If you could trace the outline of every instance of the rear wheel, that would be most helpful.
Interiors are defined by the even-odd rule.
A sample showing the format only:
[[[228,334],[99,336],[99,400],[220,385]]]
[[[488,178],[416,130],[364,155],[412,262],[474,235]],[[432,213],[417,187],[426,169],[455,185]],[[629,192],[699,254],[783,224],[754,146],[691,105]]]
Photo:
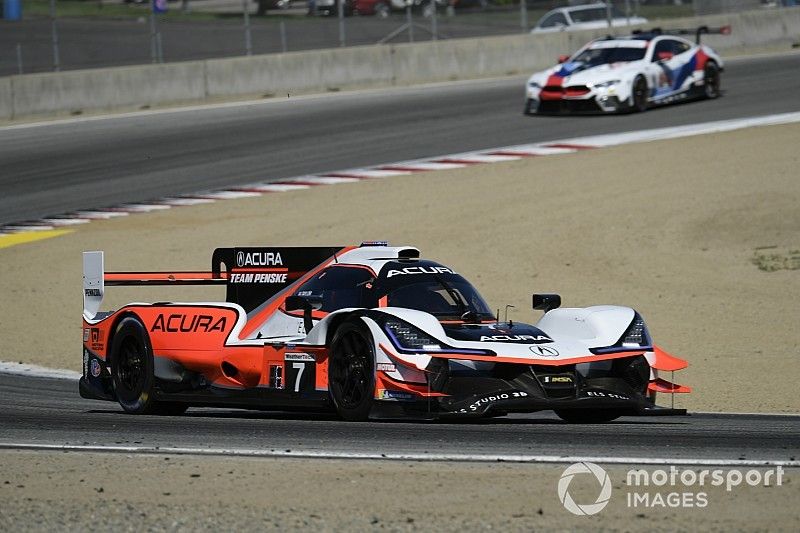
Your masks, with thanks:
[[[720,87],[721,83],[720,76],[720,72],[718,66],[713,61],[709,61],[704,68],[704,97],[708,99],[714,99],[720,96]]]
[[[555,410],[556,415],[566,422],[579,424],[598,423],[604,423],[612,421],[620,417],[620,413],[614,410],[604,409],[565,409],[561,410]]]
[[[126,412],[134,414],[150,414],[179,415],[186,411],[188,405],[171,402],[156,402],[154,398],[154,387],[155,381],[152,348],[145,328],[137,318],[127,317],[120,322],[115,330],[110,353],[111,372],[115,394],[120,405]]]
[[[642,112],[646,110],[648,105],[647,99],[648,97],[648,88],[646,80],[643,76],[637,76],[632,85],[632,93],[631,97],[632,101],[632,110],[638,112]]]
[[[374,365],[374,342],[368,329],[358,318],[346,322],[339,327],[332,341],[328,373],[330,394],[339,415],[347,421],[367,421],[374,399],[375,380]]]

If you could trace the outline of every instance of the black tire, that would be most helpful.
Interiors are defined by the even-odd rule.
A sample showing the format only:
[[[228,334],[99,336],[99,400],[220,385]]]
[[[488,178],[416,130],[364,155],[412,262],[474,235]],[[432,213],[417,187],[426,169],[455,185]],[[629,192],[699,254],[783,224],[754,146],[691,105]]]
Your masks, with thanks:
[[[631,110],[635,112],[642,112],[648,109],[648,105],[647,99],[648,95],[648,88],[647,83],[644,77],[640,75],[635,78],[632,87],[632,103]]]
[[[532,100],[530,99],[526,99],[525,104],[525,106],[523,112],[524,115],[529,116],[533,115],[534,113],[531,109]]]
[[[561,410],[555,410],[556,415],[566,422],[577,424],[606,423],[614,420],[622,416],[619,412],[609,409],[565,409]]]
[[[154,391],[155,384],[153,354],[148,334],[142,323],[134,317],[126,317],[118,323],[113,338],[110,354],[111,373],[115,395],[121,407],[128,413],[139,414],[181,415],[189,407],[185,404],[170,402],[156,402]]]
[[[360,319],[356,318],[344,322],[337,330],[331,344],[328,379],[331,398],[338,413],[344,419],[350,421],[366,421],[374,402],[375,379],[374,364],[374,342],[366,325]]]
[[[714,99],[719,97],[721,93],[720,88],[721,84],[719,68],[715,62],[709,60],[704,69],[704,75],[703,96],[707,99]]]

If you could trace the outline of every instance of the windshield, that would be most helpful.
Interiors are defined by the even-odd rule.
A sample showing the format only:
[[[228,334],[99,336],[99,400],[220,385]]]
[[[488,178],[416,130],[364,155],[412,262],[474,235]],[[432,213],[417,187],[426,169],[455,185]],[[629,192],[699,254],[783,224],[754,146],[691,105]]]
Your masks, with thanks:
[[[474,287],[460,275],[449,268],[431,261],[420,260],[412,262],[391,262],[386,264],[375,281],[375,290],[377,298],[381,301],[383,306],[408,308],[427,312],[439,318],[461,319],[466,314],[469,320],[477,320],[494,317],[489,307]]]
[[[466,313],[473,313],[479,318],[492,316],[489,307],[473,287],[465,279],[458,279],[441,280],[434,279],[420,280],[410,284],[398,287],[387,294],[387,306],[409,308],[427,312],[438,317],[449,317],[460,318]]]
[[[601,21],[607,20],[607,13],[605,7],[600,7],[596,8],[575,10],[570,12],[570,16],[574,23],[579,23]],[[623,18],[626,16],[616,8],[612,7],[611,10],[611,14],[612,18]]]
[[[615,47],[613,48],[602,48],[586,49],[571,60],[574,62],[580,62],[590,66],[594,66],[613,63],[622,62],[638,61],[644,58],[646,52],[646,48],[621,47]]]

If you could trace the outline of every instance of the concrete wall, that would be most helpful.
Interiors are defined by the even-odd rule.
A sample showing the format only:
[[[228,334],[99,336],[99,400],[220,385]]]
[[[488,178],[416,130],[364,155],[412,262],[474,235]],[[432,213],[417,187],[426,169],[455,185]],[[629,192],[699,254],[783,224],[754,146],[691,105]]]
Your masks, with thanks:
[[[553,65],[559,55],[574,51],[590,39],[607,34],[605,30],[587,32],[540,35],[520,35],[309,51],[201,61],[24,75],[0,78],[0,120],[114,109],[134,109],[151,106],[253,96],[275,96],[362,87],[389,86],[526,73]],[[730,24],[733,28],[732,36],[705,36],[703,40],[719,51],[756,49],[771,44],[791,43],[800,40],[800,9],[758,11],[664,21],[662,27],[695,27],[700,24],[715,26]]]

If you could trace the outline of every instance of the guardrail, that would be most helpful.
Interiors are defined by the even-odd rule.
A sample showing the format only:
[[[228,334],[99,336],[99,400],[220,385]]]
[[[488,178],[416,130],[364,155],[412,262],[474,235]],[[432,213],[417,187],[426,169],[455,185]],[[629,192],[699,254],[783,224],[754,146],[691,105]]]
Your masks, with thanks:
[[[400,44],[367,46],[199,61],[10,76],[0,79],[0,120],[112,110],[139,109],[148,107],[249,97],[277,96],[364,87],[378,87],[507,75],[530,72],[552,65],[559,54],[574,51],[588,40],[608,32],[595,31],[538,35],[520,35]],[[718,50],[743,50],[781,43],[791,44],[800,38],[800,14],[799,10],[768,10],[663,21],[662,27],[687,27],[705,24],[712,26],[732,25],[732,36],[706,36],[703,40]]]

